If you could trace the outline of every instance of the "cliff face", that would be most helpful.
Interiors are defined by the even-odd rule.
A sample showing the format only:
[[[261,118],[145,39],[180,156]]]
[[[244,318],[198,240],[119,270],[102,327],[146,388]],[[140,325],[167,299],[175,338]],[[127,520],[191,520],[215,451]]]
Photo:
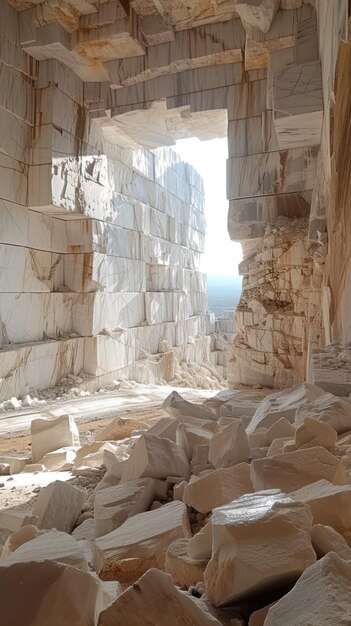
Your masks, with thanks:
[[[197,1],[189,5],[171,0],[152,2],[92,2],[85,0],[61,2],[1,0],[0,49],[0,171],[1,273],[0,282],[1,398],[27,393],[28,389],[49,386],[68,374],[84,371],[102,383],[117,377],[129,377],[150,382],[155,379],[175,380],[177,365],[184,360],[202,364],[210,358],[212,326],[207,311],[205,282],[197,268],[204,241],[203,188],[197,173],[165,149],[178,138],[197,135],[202,139],[228,134],[227,196],[229,201],[228,228],[232,240],[243,242],[243,292],[236,319],[235,358],[230,367],[230,382],[281,387],[305,378],[310,351],[335,337],[349,340],[348,308],[350,255],[348,214],[349,144],[349,46],[342,45],[336,94],[334,88],[340,42],[347,37],[348,1]]]

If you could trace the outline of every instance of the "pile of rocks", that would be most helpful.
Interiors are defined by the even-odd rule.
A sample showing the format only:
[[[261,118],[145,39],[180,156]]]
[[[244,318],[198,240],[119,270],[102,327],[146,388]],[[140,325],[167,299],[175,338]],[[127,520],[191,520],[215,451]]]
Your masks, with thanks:
[[[45,416],[32,422],[32,458],[14,469],[23,473],[44,471],[54,479],[39,491],[30,514],[13,516],[16,521],[2,551],[0,562],[0,599],[5,626],[26,625],[133,626],[149,625],[300,626],[338,625],[351,623],[351,404],[311,384],[303,384],[263,398],[259,391],[224,392],[201,406],[184,400],[177,392],[172,392],[162,405],[165,416],[148,425],[134,418],[117,418],[96,433],[95,440],[80,447],[77,428],[71,416]],[[13,597],[21,584],[21,601],[14,606]]]

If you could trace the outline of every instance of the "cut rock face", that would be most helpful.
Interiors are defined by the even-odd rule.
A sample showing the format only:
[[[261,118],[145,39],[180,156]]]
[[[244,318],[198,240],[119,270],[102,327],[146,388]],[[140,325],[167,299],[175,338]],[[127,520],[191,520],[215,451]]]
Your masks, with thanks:
[[[165,479],[168,476],[174,476],[188,478],[190,474],[190,469],[188,460],[183,449],[173,442],[168,439],[161,438],[147,433],[141,436],[134,445],[129,458],[123,470],[122,478],[122,482],[125,482],[145,477]]]
[[[155,484],[153,479],[146,478],[99,490],[95,494],[94,510],[95,538],[109,533],[119,527],[128,518],[147,510],[153,501],[155,493]]]
[[[280,4],[280,0],[237,0],[235,7],[237,12],[243,21],[245,27],[245,22],[265,33],[269,31]]]
[[[72,626],[93,626],[95,618],[96,608],[100,603],[100,582],[88,573],[83,572],[76,568],[51,561],[40,562],[20,563],[5,567],[0,567],[0,587],[1,621],[5,626],[17,626],[21,625],[32,626]],[[19,589],[21,590],[21,601],[14,601]]]
[[[293,386],[292,388],[267,396],[259,405],[250,423],[247,428],[247,433],[250,434],[254,432],[259,428],[264,427],[268,429],[272,427],[280,418],[285,417],[290,423],[294,423],[295,415],[298,408],[307,404],[326,394],[324,391],[315,385],[307,383]]]
[[[66,415],[56,417],[45,417],[32,420],[31,425],[32,459],[33,464],[37,462],[48,453],[61,448],[79,446],[79,433],[73,417]]]
[[[251,493],[253,489],[252,483],[250,477],[250,465],[247,463],[240,463],[232,467],[213,471],[188,484],[184,489],[183,500],[187,505],[192,507],[202,513],[206,513],[217,507],[221,506],[230,502],[247,493]]]
[[[351,486],[347,485],[341,486],[332,484],[325,480],[320,480],[291,493],[291,497],[297,501],[304,502],[310,506],[315,524],[323,524],[332,527],[343,535],[351,533]]]
[[[248,461],[250,456],[250,448],[245,430],[241,420],[233,418],[229,425],[225,427],[213,436],[210,442],[209,457],[209,461],[213,464],[216,469],[231,467],[242,462]]]
[[[52,530],[37,537],[27,542],[21,546],[6,559],[3,565],[8,566],[18,563],[23,563],[49,560],[73,566],[83,571],[88,571],[88,566],[85,557],[78,543],[72,536],[65,533]]]
[[[351,623],[351,562],[344,560],[334,553],[329,553],[305,571],[292,590],[270,609],[264,626],[299,626],[306,624],[313,626],[347,625]]]
[[[86,498],[85,492],[67,483],[60,481],[56,481],[41,490],[36,503],[33,509],[33,514],[38,517],[38,528],[43,529],[54,529],[70,533],[73,529],[79,515],[80,514]]]
[[[214,510],[211,521],[212,531],[212,557],[205,571],[205,581],[208,595],[212,604],[219,606],[243,599],[253,594],[273,589],[286,582],[294,582],[306,568],[314,562],[316,558],[311,542],[312,515],[308,506],[294,501],[278,490],[272,490],[243,496],[234,502]]]
[[[134,585],[130,587],[121,595],[104,611],[99,616],[98,626],[145,626],[146,623],[161,626],[177,626],[181,624],[192,626],[220,626],[220,622],[215,618],[201,609],[187,594],[183,593],[176,588],[170,576],[155,569],[149,569]],[[147,623],[145,618],[147,615]]]
[[[117,580],[121,582],[131,582],[135,580],[151,567],[164,568],[166,553],[170,543],[179,538],[191,538],[191,531],[185,504],[178,501],[164,505],[159,509],[142,513],[130,518],[116,530],[95,540],[94,551],[94,566],[100,577],[105,580]]]
[[[346,480],[343,462],[322,447],[312,448],[286,453],[272,457],[254,460],[251,464],[251,477],[253,485],[256,491],[273,488],[280,489],[286,493],[289,493],[297,490],[320,479],[324,479],[334,484],[345,484]]]

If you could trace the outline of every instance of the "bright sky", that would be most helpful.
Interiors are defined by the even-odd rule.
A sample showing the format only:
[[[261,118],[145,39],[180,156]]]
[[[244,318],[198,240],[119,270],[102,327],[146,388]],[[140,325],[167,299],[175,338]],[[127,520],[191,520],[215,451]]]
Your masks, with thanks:
[[[238,265],[242,258],[241,245],[231,241],[227,231],[228,202],[226,198],[226,174],[227,142],[226,138],[207,141],[201,141],[195,138],[179,140],[174,148],[179,154],[183,160],[193,165],[203,178],[204,182],[206,198],[206,215],[207,227],[206,246],[202,261],[201,270],[207,274],[230,275],[238,276]]]

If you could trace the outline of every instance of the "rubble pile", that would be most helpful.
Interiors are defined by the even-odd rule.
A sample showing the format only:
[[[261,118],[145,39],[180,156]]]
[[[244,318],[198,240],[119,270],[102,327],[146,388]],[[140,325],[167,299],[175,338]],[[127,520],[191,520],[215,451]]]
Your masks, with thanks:
[[[0,511],[0,525],[9,535],[3,546],[0,562],[0,595],[7,626],[23,623],[24,615],[29,626],[60,624],[86,626],[208,624],[263,626],[318,626],[350,623],[351,490],[351,405],[314,385],[305,383],[264,398],[256,391],[222,392],[202,405],[193,404],[174,390],[162,404],[163,415],[149,427],[134,415],[116,419],[95,432],[95,440],[81,445],[73,416],[44,414],[31,422],[32,458],[18,459],[12,468],[20,472],[4,478],[2,489],[15,488],[23,481],[46,476],[45,486],[37,487],[30,507],[13,506]],[[10,603],[19,582],[25,599],[11,615]],[[39,584],[41,596],[33,587]]]

